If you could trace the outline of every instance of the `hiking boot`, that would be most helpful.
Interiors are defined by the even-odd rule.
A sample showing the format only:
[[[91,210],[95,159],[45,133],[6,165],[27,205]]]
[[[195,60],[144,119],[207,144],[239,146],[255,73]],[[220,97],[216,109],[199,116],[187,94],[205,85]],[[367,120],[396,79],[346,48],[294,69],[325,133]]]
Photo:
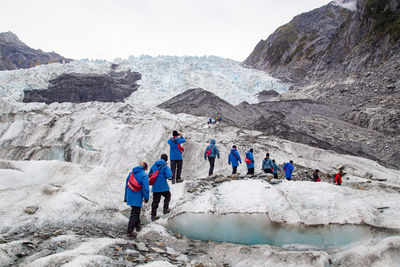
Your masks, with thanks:
[[[139,226],[136,226],[136,232],[138,232],[142,229],[141,225],[137,225]]]
[[[136,233],[132,231],[133,232],[128,232],[127,235],[128,238],[136,238],[137,234]]]
[[[179,179],[175,182],[180,183],[184,182],[183,181],[183,179]]]
[[[163,214],[167,214],[170,213],[171,210],[169,208],[167,209],[163,209]]]
[[[151,221],[155,221],[159,219],[161,217],[157,216],[151,216]]]

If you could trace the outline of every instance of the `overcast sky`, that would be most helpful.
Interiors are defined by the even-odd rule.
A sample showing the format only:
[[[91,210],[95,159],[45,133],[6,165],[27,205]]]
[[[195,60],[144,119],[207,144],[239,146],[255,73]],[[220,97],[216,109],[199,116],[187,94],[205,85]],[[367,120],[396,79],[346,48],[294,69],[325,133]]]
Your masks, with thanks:
[[[126,58],[130,55],[139,56],[143,54],[152,56],[165,55],[187,55],[194,56],[213,55],[242,61],[249,55],[260,40],[265,39],[278,27],[290,21],[294,16],[321,6],[330,2],[330,0],[0,0],[0,32],[12,31],[30,47],[48,52],[54,51],[66,57],[77,59],[85,58],[111,60],[118,57]]]

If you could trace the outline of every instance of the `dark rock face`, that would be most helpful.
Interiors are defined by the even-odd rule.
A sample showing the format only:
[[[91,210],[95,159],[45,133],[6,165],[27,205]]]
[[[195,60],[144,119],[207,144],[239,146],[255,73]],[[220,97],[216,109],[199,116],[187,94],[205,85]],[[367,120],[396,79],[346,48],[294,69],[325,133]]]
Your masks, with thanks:
[[[72,102],[77,103],[93,101],[108,102],[121,102],[127,97],[137,90],[139,86],[135,83],[141,78],[141,74],[136,72],[127,71],[125,72],[112,72],[109,74],[80,74],[78,73],[64,74],[50,81],[50,87],[46,90],[39,90],[25,91],[23,102],[43,102],[47,103],[60,102]]]
[[[273,90],[267,90],[269,91],[264,90],[262,91],[258,94],[258,98],[259,102],[267,101],[271,99],[272,98],[278,97],[279,95],[279,93]]]
[[[10,32],[6,32],[4,33],[0,33],[0,70],[12,70],[24,68],[30,68],[38,65],[59,62],[59,63],[64,62],[68,63],[73,60],[62,57],[58,54],[53,52],[47,53],[40,50],[36,50],[29,47],[27,45],[20,41],[18,37],[14,34]]]
[[[174,113],[185,113],[200,116],[221,116],[224,122],[237,126],[260,131],[266,134],[324,149],[332,150],[341,153],[364,157],[375,160],[386,166],[400,168],[398,152],[400,148],[400,138],[396,136],[388,136],[378,131],[364,128],[347,121],[342,116],[343,111],[341,106],[329,105],[322,102],[310,100],[289,100],[271,101],[254,104],[244,102],[236,106],[230,104],[209,92],[199,88],[189,90],[159,105],[159,107]]]

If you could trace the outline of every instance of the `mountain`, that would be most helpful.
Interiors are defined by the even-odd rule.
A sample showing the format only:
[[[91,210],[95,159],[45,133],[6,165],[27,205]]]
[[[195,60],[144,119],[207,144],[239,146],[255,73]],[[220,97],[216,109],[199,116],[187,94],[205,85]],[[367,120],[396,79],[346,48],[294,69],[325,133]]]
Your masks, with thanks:
[[[69,62],[72,60],[63,57],[58,54],[54,52],[47,53],[40,50],[36,50],[31,48],[21,41],[14,33],[10,32],[0,33],[0,70],[12,70],[24,68],[24,69],[34,67],[38,65],[54,63],[55,62]]]

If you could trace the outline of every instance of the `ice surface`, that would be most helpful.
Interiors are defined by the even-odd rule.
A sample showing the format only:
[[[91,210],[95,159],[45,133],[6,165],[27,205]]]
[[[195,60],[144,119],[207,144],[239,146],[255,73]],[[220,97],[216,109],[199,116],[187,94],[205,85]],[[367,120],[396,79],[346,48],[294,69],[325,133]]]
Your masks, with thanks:
[[[233,104],[238,104],[243,101],[253,103],[258,102],[256,94],[263,90],[274,90],[281,93],[287,90],[288,86],[260,71],[242,67],[240,62],[213,56],[205,57],[183,57],[163,56],[155,57],[145,56],[135,57],[131,56],[126,60],[119,59],[114,62],[120,65],[117,71],[130,69],[142,73],[142,79],[138,82],[141,86],[138,91],[133,94],[126,100],[130,103],[140,104],[153,106],[161,103],[186,90],[199,87],[212,92],[220,97]],[[38,66],[34,68],[0,72],[0,97],[19,101],[23,99],[23,90],[46,89],[50,80],[64,73],[97,73],[102,74],[109,73],[112,62],[100,61],[77,60],[67,64],[51,64]]]

